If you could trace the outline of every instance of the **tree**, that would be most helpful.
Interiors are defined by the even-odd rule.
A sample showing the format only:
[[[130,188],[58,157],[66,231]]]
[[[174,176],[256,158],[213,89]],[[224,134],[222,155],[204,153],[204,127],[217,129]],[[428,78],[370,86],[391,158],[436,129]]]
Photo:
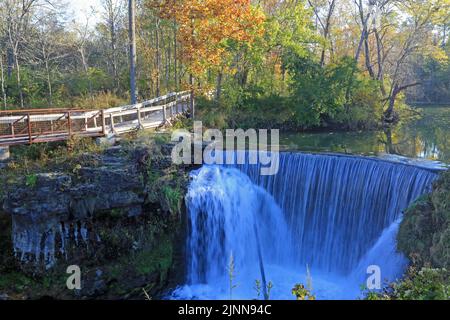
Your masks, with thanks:
[[[136,80],[136,66],[137,62],[136,47],[136,40],[135,29],[136,23],[135,19],[136,19],[135,15],[136,5],[135,0],[129,0],[129,34],[130,56],[130,88],[131,104],[136,104],[137,100],[137,95],[138,95],[137,91]]]
[[[37,0],[24,0],[20,2],[13,0],[4,0],[4,8],[1,12],[6,16],[3,18],[6,22],[4,25],[8,41],[8,48],[13,56],[15,67],[17,85],[19,93],[20,105],[22,109],[24,106],[24,97],[22,87],[20,64],[20,55],[23,43],[26,41],[27,33],[30,22],[32,12],[37,6],[42,4]]]
[[[92,99],[92,95],[93,97],[92,83],[89,77],[89,61],[88,63],[89,55],[89,51],[86,49],[93,35],[91,30],[89,27],[89,22],[90,16],[86,16],[86,20],[84,25],[78,24],[74,24],[73,28],[76,34],[73,40],[73,44],[75,47],[81,63],[82,69],[89,84],[89,94]]]
[[[415,86],[421,85],[421,82],[411,78],[411,63],[417,56],[434,54],[441,49],[433,44],[432,37],[435,23],[442,20],[443,16],[447,15],[450,9],[450,1],[446,0],[434,0],[430,1],[412,0],[408,0],[396,2],[397,8],[407,16],[405,21],[398,27],[399,33],[396,37],[397,44],[389,53],[390,57],[386,58],[390,74],[390,87],[388,99],[388,106],[385,113],[385,121],[391,122],[396,120],[394,107],[397,96],[402,92]]]
[[[102,0],[103,18],[104,22],[103,22],[107,30],[107,36],[109,43],[109,52],[108,54],[110,59],[111,67],[111,73],[114,80],[115,90],[117,91],[120,85],[119,72],[119,58],[118,47],[119,35],[121,27],[121,22],[123,17],[124,3],[122,0]]]
[[[320,63],[322,67],[325,65],[325,58],[327,47],[329,47],[329,39],[331,28],[332,18],[336,8],[336,0],[316,1],[308,0],[310,7],[312,7],[316,18],[321,28],[323,37],[325,42],[322,48],[320,58]],[[320,11],[324,11],[325,13],[323,16]]]
[[[3,54],[4,53],[0,52],[0,79],[1,83],[0,83],[2,94],[3,105],[5,110],[7,109],[7,97],[5,87],[4,67],[3,64]]]
[[[42,72],[37,72],[38,75],[43,73],[47,87],[47,100],[50,107],[52,107],[54,102],[53,99],[54,92],[53,87],[54,76],[58,70],[58,66],[61,60],[68,56],[70,52],[66,43],[66,39],[65,24],[58,18],[63,11],[62,7],[56,7],[57,4],[54,4],[54,10],[42,13],[39,18],[39,23],[35,23],[31,31],[33,36],[29,43],[28,49],[32,51],[29,58],[37,65],[42,66]]]
[[[7,56],[5,50],[4,52],[3,48],[6,48],[6,42],[7,44],[5,31],[6,29],[5,24],[6,22],[4,13],[2,12],[4,9],[2,6],[0,9],[0,48],[2,48],[0,51],[0,78],[1,84],[0,82],[1,89],[3,106],[6,111],[7,105],[7,97],[5,85],[4,59],[5,56]]]
[[[150,6],[157,9],[158,15],[162,18],[177,22],[178,26],[177,40],[180,44],[179,58],[186,66],[188,72],[191,76],[190,86],[193,90],[193,78],[199,79],[204,76],[207,69],[221,70],[228,56],[227,47],[231,42],[251,42],[258,33],[262,32],[262,24],[264,17],[261,12],[252,8],[249,0],[221,0],[217,1],[209,0],[204,1],[198,0],[189,1],[185,0],[177,1],[169,0],[151,1]]]

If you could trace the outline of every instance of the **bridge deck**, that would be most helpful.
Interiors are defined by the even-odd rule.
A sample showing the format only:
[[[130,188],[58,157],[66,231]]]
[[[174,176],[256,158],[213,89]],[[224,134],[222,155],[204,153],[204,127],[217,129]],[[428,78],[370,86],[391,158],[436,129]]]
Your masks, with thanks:
[[[170,93],[170,94],[133,105],[100,110],[47,109],[17,110],[0,111],[0,146],[6,146],[20,144],[28,144],[53,141],[66,140],[73,136],[100,137],[111,133],[120,134],[132,131],[141,128],[156,128],[162,126],[175,117],[187,111],[190,103],[191,94],[187,92]]]

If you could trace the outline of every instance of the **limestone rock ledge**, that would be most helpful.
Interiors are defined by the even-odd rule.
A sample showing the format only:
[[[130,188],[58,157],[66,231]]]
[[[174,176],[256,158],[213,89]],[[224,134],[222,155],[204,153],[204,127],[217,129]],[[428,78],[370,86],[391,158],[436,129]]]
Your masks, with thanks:
[[[71,172],[36,173],[7,187],[8,191],[3,203],[3,213],[0,209],[0,226],[2,234],[9,231],[10,238],[5,237],[3,245],[7,250],[0,254],[0,294],[7,297],[26,298],[52,297],[58,299],[101,298],[115,299],[128,298],[144,298],[142,287],[152,296],[158,296],[173,283],[181,279],[184,268],[182,259],[184,196],[187,180],[186,168],[174,167],[170,160],[170,146],[153,146],[127,147],[116,146],[108,149],[100,155],[86,155],[95,158],[92,166],[77,165]],[[66,267],[74,264],[80,266],[82,273],[82,289],[70,291],[66,287]]]

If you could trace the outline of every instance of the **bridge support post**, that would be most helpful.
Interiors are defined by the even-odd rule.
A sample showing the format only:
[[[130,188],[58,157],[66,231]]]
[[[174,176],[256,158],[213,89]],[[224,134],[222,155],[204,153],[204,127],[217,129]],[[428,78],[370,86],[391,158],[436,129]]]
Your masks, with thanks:
[[[166,107],[166,105],[163,105],[162,112],[163,110],[163,123],[165,124],[167,120]]]
[[[88,131],[88,119],[86,114],[85,113],[84,122],[84,127],[85,131]]]
[[[142,129],[143,127],[141,113],[141,109],[139,106],[137,109],[137,113],[138,125],[139,129]]]
[[[72,128],[71,115],[70,110],[67,114],[68,128],[68,135],[69,139],[71,138],[72,134]]]
[[[101,110],[102,126],[102,134],[105,135],[106,135],[106,123],[105,114],[104,110]]]
[[[113,133],[115,132],[114,123],[114,118],[112,112],[110,115],[110,120],[111,132]]]
[[[33,141],[32,136],[32,131],[31,118],[30,114],[27,114],[27,124],[28,134],[29,144],[32,144]]]
[[[181,106],[182,101],[179,100],[178,93],[176,93],[176,110],[177,114],[183,113],[182,112],[182,104]]]
[[[9,146],[5,146],[3,147],[4,146],[0,147],[0,161],[5,161],[9,159],[10,157],[10,153]]]

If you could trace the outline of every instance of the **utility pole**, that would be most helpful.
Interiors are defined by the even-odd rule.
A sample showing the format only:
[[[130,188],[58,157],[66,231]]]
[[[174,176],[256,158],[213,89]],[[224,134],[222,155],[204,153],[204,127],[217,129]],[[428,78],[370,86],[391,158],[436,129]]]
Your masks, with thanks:
[[[136,66],[137,62],[136,47],[135,23],[136,17],[135,19],[136,0],[129,0],[129,30],[130,52],[130,90],[131,104],[137,104],[137,98],[138,92],[137,94],[136,77]]]

